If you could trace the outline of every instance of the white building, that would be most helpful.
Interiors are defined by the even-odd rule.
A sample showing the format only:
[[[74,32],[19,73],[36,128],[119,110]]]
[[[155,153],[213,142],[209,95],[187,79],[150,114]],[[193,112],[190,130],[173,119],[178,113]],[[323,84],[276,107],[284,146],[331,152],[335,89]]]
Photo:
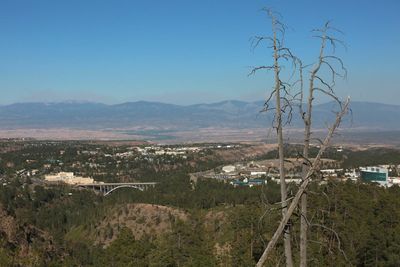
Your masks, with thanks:
[[[94,179],[92,178],[86,177],[74,176],[74,173],[72,172],[60,172],[60,173],[52,175],[45,175],[45,180],[51,182],[63,182],[69,184],[87,184],[94,183]]]
[[[258,176],[267,175],[267,172],[265,171],[251,171],[250,174],[252,176]]]
[[[395,185],[400,186],[400,177],[390,177],[388,181],[388,185],[389,187]]]
[[[286,184],[290,183],[301,184],[302,180],[301,178],[292,178],[290,179],[285,179]],[[272,178],[272,181],[277,182],[275,183],[280,184],[280,182],[281,182],[279,178]]]
[[[234,172],[236,169],[236,167],[232,165],[226,165],[228,166],[224,166],[222,169],[223,172],[228,173]]]

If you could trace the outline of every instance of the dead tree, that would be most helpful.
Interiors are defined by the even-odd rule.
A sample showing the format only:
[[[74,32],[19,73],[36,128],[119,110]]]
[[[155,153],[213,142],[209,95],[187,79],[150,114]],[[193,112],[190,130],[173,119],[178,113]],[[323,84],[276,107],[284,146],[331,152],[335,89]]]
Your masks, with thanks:
[[[263,111],[275,110],[273,127],[276,129],[278,146],[280,182],[282,216],[284,217],[287,212],[287,207],[288,203],[287,196],[287,187],[285,179],[284,148],[283,127],[285,123],[290,123],[292,112],[292,102],[295,97],[291,95],[289,83],[283,81],[281,77],[282,66],[281,61],[289,62],[292,63],[292,68],[295,69],[296,67],[297,58],[291,53],[290,49],[284,46],[284,35],[286,28],[284,24],[277,18],[277,14],[273,13],[270,9],[263,9],[268,15],[271,20],[272,25],[272,37],[255,37],[254,42],[254,47],[257,47],[260,42],[267,41],[273,50],[273,64],[268,66],[260,66],[253,68],[250,74],[253,74],[260,70],[274,71],[274,86],[272,91],[265,103]],[[293,262],[291,240],[291,230],[289,224],[285,224],[284,235],[284,247],[286,262],[286,266],[290,267],[293,266]],[[271,105],[274,100],[275,106]]]
[[[303,161],[302,170],[302,177],[303,181],[307,179],[307,174],[310,166],[309,151],[311,137],[312,121],[312,109],[316,91],[324,94],[336,101],[341,107],[341,103],[334,91],[335,82],[337,77],[346,77],[347,71],[340,57],[334,56],[335,50],[337,44],[345,45],[341,40],[336,38],[332,32],[332,31],[341,33],[340,31],[332,27],[329,21],[322,27],[324,28],[312,30],[317,34],[313,36],[321,40],[319,55],[317,61],[312,67],[309,80],[308,95],[306,106],[306,110],[303,109],[303,67],[300,63],[300,82],[301,86],[300,111],[304,124],[305,129],[304,134]],[[300,244],[300,267],[307,267],[307,235],[308,231],[307,210],[307,195],[305,192],[301,198]],[[324,68],[331,77],[327,80],[321,73]],[[332,49],[332,54],[327,55],[326,49],[329,44]],[[340,71],[335,70],[338,63],[339,65]]]
[[[277,229],[268,244],[261,257],[256,265],[258,267],[262,267],[266,261],[273,250],[278,240],[281,235],[285,230],[286,226],[299,203],[308,186],[311,176],[315,175],[321,163],[321,158],[327,147],[328,147],[332,137],[336,130],[339,126],[341,122],[343,117],[348,111],[350,99],[349,97],[342,106],[341,111],[337,113],[336,119],[334,123],[330,128],[326,137],[322,144],[318,153],[312,164],[310,166],[305,177],[300,186],[296,194],[292,200],[288,208],[286,213],[283,217]]]

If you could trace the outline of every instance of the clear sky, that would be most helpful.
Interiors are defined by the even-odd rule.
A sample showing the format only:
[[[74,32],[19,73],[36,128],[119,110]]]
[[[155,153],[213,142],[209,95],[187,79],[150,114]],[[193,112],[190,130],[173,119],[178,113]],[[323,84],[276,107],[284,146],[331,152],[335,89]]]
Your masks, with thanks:
[[[329,1],[303,0],[299,1],[277,0],[266,1],[250,0],[107,0],[0,0],[0,105],[16,102],[42,101],[85,100],[108,103],[144,100],[183,104],[218,101],[227,99],[250,100],[262,100],[271,84],[271,78],[264,74],[248,78],[249,66],[270,63],[269,53],[264,46],[252,53],[249,40],[253,35],[270,33],[270,23],[260,9],[264,6],[269,6],[280,12],[291,29],[287,32],[287,44],[307,63],[311,63],[317,54],[318,40],[311,38],[310,29],[322,26],[326,20],[331,19],[334,25],[344,31],[348,50],[338,50],[349,70],[347,81],[339,83],[337,89],[340,96],[351,95],[353,100],[371,101],[400,104],[399,72],[400,54],[400,0],[339,0]]]

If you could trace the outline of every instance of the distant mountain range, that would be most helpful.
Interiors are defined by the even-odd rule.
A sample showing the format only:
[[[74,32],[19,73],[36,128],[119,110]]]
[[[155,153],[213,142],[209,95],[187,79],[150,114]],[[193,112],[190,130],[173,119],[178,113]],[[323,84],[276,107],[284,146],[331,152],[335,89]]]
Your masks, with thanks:
[[[264,128],[271,125],[272,113],[260,113],[264,102],[248,102],[232,100],[209,104],[179,105],[143,101],[109,105],[98,103],[63,102],[59,103],[22,103],[0,106],[0,129],[38,129],[61,128],[86,129],[102,130],[107,129],[127,129],[131,128],[166,129],[179,130],[216,127],[221,128],[243,129],[248,128]],[[345,123],[346,128],[377,130],[381,129],[390,130],[400,130],[400,106],[365,102],[351,102],[352,116],[348,116]],[[335,114],[331,111],[335,109],[333,103],[326,103],[315,106],[313,114],[315,128],[324,128],[333,118]],[[295,108],[292,127],[301,127],[301,120]]]

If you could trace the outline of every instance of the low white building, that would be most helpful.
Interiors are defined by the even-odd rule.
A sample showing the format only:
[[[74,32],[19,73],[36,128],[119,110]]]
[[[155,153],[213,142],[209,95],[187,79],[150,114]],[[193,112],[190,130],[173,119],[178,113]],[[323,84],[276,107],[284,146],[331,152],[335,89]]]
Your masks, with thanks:
[[[357,170],[353,169],[349,171],[344,173],[345,177],[354,178],[358,178],[359,176],[359,174],[355,171]]]
[[[286,178],[285,180],[286,184],[290,183],[301,184],[302,180],[301,178],[292,178],[288,179]],[[271,180],[277,183],[277,184],[281,184],[279,183],[281,182],[279,178],[272,178]]]
[[[94,183],[94,179],[89,177],[84,177],[76,176],[75,177],[73,172],[61,172],[57,174],[47,175],[45,175],[45,180],[49,182],[63,182],[69,184],[87,184]]]
[[[400,177],[389,177],[388,181],[388,185],[389,187],[395,185],[400,186]]]
[[[265,171],[251,171],[250,174],[252,176],[258,176],[267,175],[267,172]]]
[[[228,173],[234,172],[236,169],[236,167],[232,165],[226,165],[228,166],[224,166],[222,169],[223,172]]]

